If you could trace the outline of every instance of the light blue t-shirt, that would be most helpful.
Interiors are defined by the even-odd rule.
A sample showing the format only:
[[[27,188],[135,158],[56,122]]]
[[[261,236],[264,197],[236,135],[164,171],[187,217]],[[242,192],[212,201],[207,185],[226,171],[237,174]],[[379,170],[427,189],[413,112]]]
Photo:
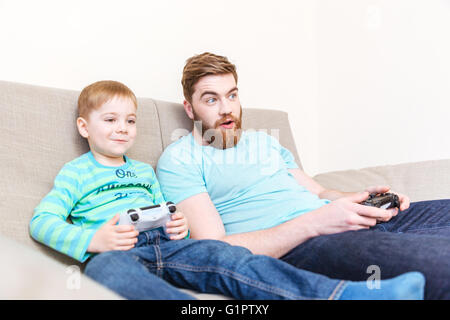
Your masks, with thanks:
[[[329,202],[311,193],[301,186],[287,170],[298,167],[291,152],[281,146],[275,138],[263,132],[244,131],[239,142],[235,147],[222,150],[209,146],[202,146],[194,140],[192,133],[179,139],[166,148],[158,163],[157,174],[165,200],[177,203],[197,194],[207,192],[220,215],[228,235],[270,228],[290,220],[295,217],[323,206]]]

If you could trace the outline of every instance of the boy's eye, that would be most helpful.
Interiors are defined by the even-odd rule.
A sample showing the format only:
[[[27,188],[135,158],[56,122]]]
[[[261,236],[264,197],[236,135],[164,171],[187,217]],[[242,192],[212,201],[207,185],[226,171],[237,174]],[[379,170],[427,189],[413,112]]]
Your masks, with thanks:
[[[131,124],[135,124],[136,121],[133,119],[131,119],[127,121],[129,122],[127,123]]]
[[[107,122],[113,122],[116,120],[113,118],[108,118],[104,120]]]

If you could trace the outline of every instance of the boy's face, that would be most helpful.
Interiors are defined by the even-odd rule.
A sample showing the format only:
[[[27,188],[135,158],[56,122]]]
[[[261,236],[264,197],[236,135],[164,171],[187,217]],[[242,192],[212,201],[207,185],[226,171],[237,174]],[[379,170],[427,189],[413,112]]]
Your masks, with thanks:
[[[209,135],[205,134],[207,130],[218,132],[217,136],[222,136],[223,140],[219,145],[225,148],[234,146],[239,139],[239,134],[241,127],[241,107],[236,82],[232,73],[221,75],[209,75],[202,78],[195,84],[195,89],[192,95],[192,103],[184,100],[185,111],[191,119],[197,122],[201,121],[201,132],[203,139],[203,144],[215,145],[208,140]],[[198,128],[194,128],[199,132]]]
[[[79,117],[77,121],[78,130],[83,137],[87,138],[91,151],[96,159],[101,164],[113,166],[123,164],[123,156],[133,144],[136,136],[136,108],[132,100],[128,98],[114,97],[95,110],[91,111],[86,119]]]

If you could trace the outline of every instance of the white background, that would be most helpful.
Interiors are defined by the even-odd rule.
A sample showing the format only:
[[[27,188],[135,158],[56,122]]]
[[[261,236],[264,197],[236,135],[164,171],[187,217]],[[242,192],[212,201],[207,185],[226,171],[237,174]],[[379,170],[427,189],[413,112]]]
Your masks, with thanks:
[[[207,51],[227,56],[238,68],[240,94],[243,107],[271,108],[287,111],[305,171],[311,175],[322,172],[423,160],[450,158],[450,0],[444,0],[233,0],[160,0],[156,1],[72,0],[63,1],[51,0],[30,1],[20,0],[0,0],[0,79],[11,81],[78,90],[92,82],[103,79],[114,79],[125,83],[139,96],[182,103],[181,74],[186,58]]]

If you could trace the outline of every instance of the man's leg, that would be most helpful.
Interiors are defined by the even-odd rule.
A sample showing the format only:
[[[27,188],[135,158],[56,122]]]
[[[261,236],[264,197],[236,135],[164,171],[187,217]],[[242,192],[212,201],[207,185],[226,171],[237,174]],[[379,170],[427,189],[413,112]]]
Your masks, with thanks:
[[[447,233],[445,227],[448,223],[449,213],[438,212],[433,218],[430,214],[430,218],[425,220],[423,210],[415,210],[419,217],[415,217],[410,211],[410,220],[415,220],[417,224],[409,223],[408,228],[402,233],[401,223],[394,221],[385,227],[381,224],[371,230],[353,231],[337,234],[316,237],[298,246],[285,255],[281,259],[299,268],[323,274],[333,278],[361,281],[369,278],[375,270],[379,270],[382,279],[393,277],[408,271],[418,271],[424,273],[426,280],[425,299],[450,299],[450,238],[446,237]],[[403,215],[398,218],[411,222]],[[399,232],[389,232],[386,227]],[[436,230],[443,234],[435,235]],[[438,220],[438,224],[430,223]],[[434,234],[423,234],[428,232]]]
[[[388,222],[379,224],[373,229],[378,229],[384,231],[399,233],[424,234],[433,235],[450,238],[450,199],[446,199],[444,200],[439,200],[416,202],[411,204],[409,209],[399,213],[399,214]]]
[[[426,277],[426,286],[425,299],[450,299],[450,200],[436,200],[412,203],[408,210],[401,212],[387,223],[381,223],[370,230],[366,230],[316,237],[300,245],[284,256],[283,260],[297,267],[326,275],[333,278],[361,281],[369,278],[374,269],[367,269],[371,266],[379,267],[382,279],[392,277],[408,271],[421,271]]]

